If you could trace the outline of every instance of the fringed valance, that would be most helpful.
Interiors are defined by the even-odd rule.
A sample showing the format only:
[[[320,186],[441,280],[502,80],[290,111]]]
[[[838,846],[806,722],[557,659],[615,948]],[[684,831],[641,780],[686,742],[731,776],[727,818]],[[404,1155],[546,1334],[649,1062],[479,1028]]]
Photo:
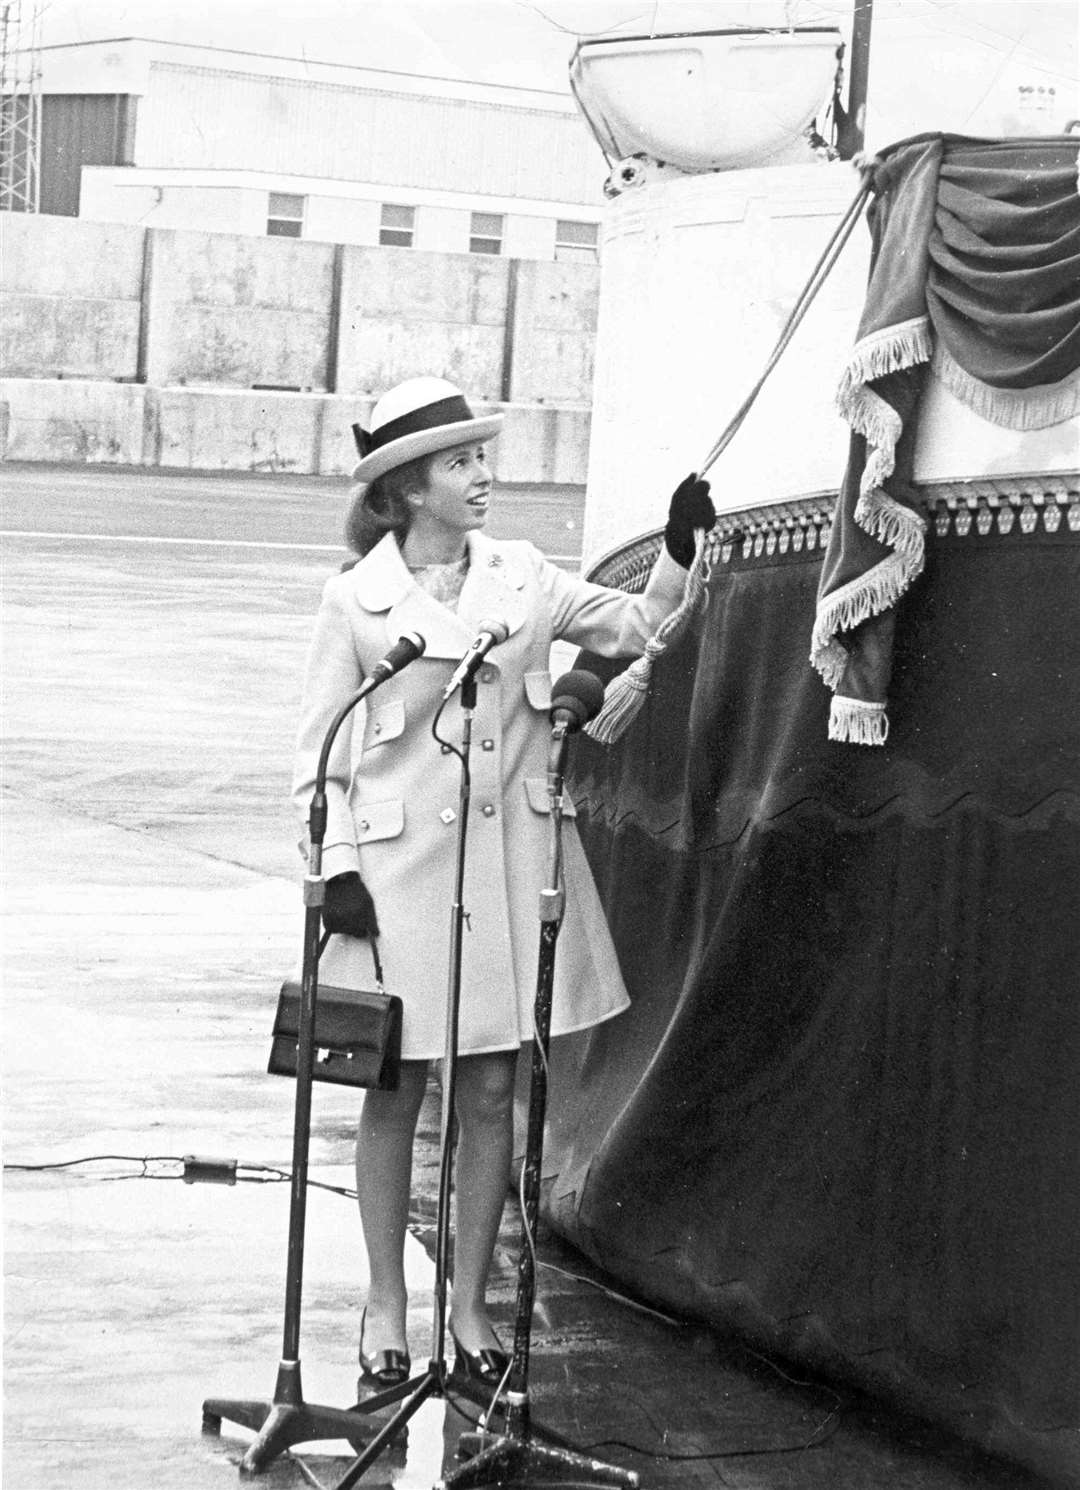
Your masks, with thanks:
[[[882,744],[887,734],[886,701],[891,672],[893,608],[923,568],[925,524],[914,499],[912,469],[919,400],[928,370],[985,420],[1015,429],[1042,429],[1080,413],[1080,198],[1077,191],[1078,142],[1071,137],[984,141],[929,134],[893,146],[874,163],[874,199],[868,212],[873,241],[870,281],[856,343],[840,381],[837,405],[852,429],[849,457],[822,574],[810,658],[834,693],[829,738],[853,743]]]

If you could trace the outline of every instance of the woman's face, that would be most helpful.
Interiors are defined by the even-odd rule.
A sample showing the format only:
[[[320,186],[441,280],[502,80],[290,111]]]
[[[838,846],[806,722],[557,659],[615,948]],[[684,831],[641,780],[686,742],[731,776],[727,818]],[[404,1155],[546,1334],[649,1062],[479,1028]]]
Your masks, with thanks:
[[[487,519],[493,482],[484,443],[468,443],[439,452],[430,458],[425,487],[417,494],[420,500],[414,511],[413,522],[440,528],[457,534],[484,527]]]

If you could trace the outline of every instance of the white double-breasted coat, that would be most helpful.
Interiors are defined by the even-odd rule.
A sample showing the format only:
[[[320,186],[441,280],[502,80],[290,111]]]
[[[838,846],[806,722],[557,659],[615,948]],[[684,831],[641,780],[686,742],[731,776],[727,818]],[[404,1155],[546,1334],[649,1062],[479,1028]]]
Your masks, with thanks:
[[[324,877],[357,869],[372,894],[380,926],[379,946],[387,989],[404,1000],[402,1058],[429,1059],[443,1055],[462,767],[432,736],[431,724],[451,672],[487,621],[502,622],[510,633],[479,669],[470,754],[471,792],[466,838],[459,1045],[462,1054],[509,1049],[531,1039],[538,962],[540,893],[546,878],[551,838],[546,773],[551,739],[549,648],[559,638],[608,656],[635,656],[682,597],[686,573],[662,549],[644,593],[633,595],[593,584],[560,570],[527,541],[497,541],[470,531],[468,571],[456,614],[417,586],[390,534],[353,567],[327,582],[309,651],[294,779],[294,802],[306,825],[319,753],[332,719],[401,634],[418,631],[426,640],[426,652],[359,704],[339,733],[328,766]],[[566,905],[556,947],[551,1034],[566,1034],[616,1015],[628,1002],[611,938],[567,802],[562,837]],[[335,935],[320,960],[319,979],[325,986],[372,987],[373,971],[367,941]],[[460,747],[463,719],[457,696],[443,712],[439,733]]]

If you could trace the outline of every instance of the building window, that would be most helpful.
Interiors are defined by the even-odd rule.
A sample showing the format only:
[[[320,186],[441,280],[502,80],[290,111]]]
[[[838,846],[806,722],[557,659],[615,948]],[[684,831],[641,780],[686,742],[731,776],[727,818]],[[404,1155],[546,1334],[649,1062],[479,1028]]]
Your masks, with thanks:
[[[502,248],[504,217],[500,214],[473,212],[471,216],[470,229],[469,252],[479,254],[500,255]]]
[[[598,224],[571,220],[557,220],[556,227],[555,257],[556,261],[574,261],[596,263],[598,259]]]
[[[409,205],[382,204],[379,240],[381,246],[412,247],[414,239],[414,227],[415,209]]]
[[[299,239],[302,235],[305,199],[302,195],[270,192],[269,197],[267,227],[266,231],[269,236],[281,236]]]

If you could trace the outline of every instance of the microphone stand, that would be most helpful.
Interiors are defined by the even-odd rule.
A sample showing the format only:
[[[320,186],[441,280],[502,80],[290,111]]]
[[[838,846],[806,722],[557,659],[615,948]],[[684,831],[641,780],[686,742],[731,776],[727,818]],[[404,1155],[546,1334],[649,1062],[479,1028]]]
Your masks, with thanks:
[[[357,1407],[342,1409],[306,1403],[303,1396],[299,1349],[313,1077],[314,1040],[322,907],[325,901],[325,880],[322,874],[322,854],[328,814],[325,786],[330,752],[339,729],[354,708],[392,674],[387,672],[370,677],[334,717],[322,745],[309,815],[310,850],[303,891],[305,909],[288,1244],[282,1356],[272,1401],[207,1398],[202,1405],[202,1425],[205,1432],[218,1433],[223,1418],[250,1428],[258,1435],[240,1460],[240,1473],[259,1474],[272,1460],[296,1444],[327,1439],[347,1440],[358,1452],[364,1443]]]
[[[528,1382],[531,1326],[535,1297],[535,1241],[538,1218],[548,1083],[548,1058],[556,945],[566,902],[562,878],[562,802],[563,776],[570,724],[562,723],[554,729],[555,757],[548,779],[550,830],[546,882],[539,895],[540,940],[534,1014],[534,1038],[525,1155],[522,1174],[522,1227],[518,1266],[517,1309],[513,1350],[506,1393],[505,1432],[495,1442],[439,1482],[438,1490],[461,1490],[465,1487],[518,1487],[556,1483],[573,1486],[575,1490],[620,1486],[635,1490],[641,1481],[636,1473],[593,1458],[564,1444],[538,1443],[531,1416]]]
[[[367,1414],[401,1401],[399,1411],[374,1435],[332,1490],[350,1490],[427,1399],[448,1397],[445,1351],[449,1265],[450,1214],[454,1156],[453,1129],[457,1071],[463,925],[465,917],[463,899],[466,840],[471,793],[470,757],[473,712],[476,702],[476,674],[465,676],[461,682],[460,699],[464,717],[461,749],[448,745],[461,761],[454,897],[452,908],[445,1044],[442,1084],[440,1174],[437,1206],[433,1327],[431,1357],[426,1369],[417,1377],[363,1398],[352,1411]],[[482,1407],[489,1403],[491,1387],[454,1378],[454,1394]],[[445,702],[445,697],[433,725],[433,735]]]

